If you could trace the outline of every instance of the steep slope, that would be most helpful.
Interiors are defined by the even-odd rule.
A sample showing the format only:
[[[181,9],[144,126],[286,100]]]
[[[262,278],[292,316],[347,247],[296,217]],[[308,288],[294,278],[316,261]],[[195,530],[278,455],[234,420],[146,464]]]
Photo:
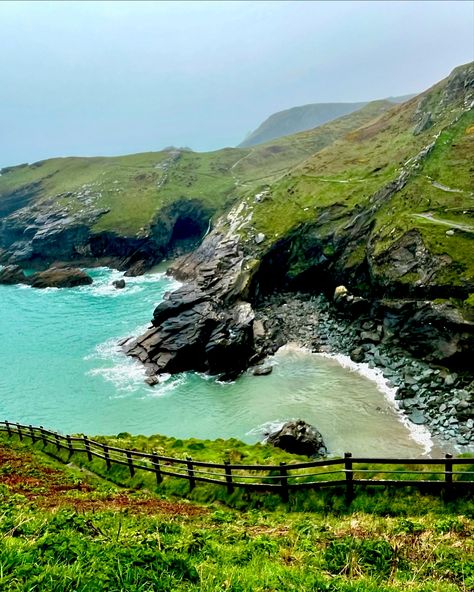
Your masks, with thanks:
[[[393,592],[406,591],[408,579],[411,591],[433,590],[466,591],[474,585],[472,566],[474,556],[472,503],[467,496],[453,499],[447,504],[438,496],[423,495],[407,489],[392,491],[380,488],[367,494],[360,488],[352,501],[344,500],[344,489],[291,491],[291,505],[283,504],[273,491],[251,493],[237,489],[232,495],[209,484],[199,483],[191,493],[183,481],[166,476],[158,486],[152,473],[139,472],[131,479],[127,465],[106,471],[103,462],[86,463],[76,454],[60,463],[57,450],[49,445],[44,452],[42,443],[29,444],[0,436],[0,472],[2,483],[0,502],[0,556],[2,589],[9,592],[74,590],[78,592],[137,591],[209,592],[220,590],[251,592],[266,590],[351,592],[358,590]],[[168,447],[171,455],[190,453],[197,459],[209,453],[248,463],[256,453],[265,457],[265,464],[277,464],[284,456],[260,446],[245,446],[236,441],[178,441]],[[123,438],[106,439],[111,446],[124,444]],[[157,438],[150,438],[144,445],[155,451]]]
[[[270,116],[255,130],[248,135],[238,147],[249,147],[281,137],[310,129],[357,110],[367,104],[363,102],[357,102],[355,103],[321,103],[309,104],[295,107],[275,113]]]
[[[317,103],[304,105],[281,111],[273,114],[264,121],[259,127],[248,135],[238,147],[246,147],[253,146],[271,141],[281,137],[291,135],[320,126],[342,116],[355,112],[364,107],[369,102],[354,102],[352,103]],[[385,100],[391,103],[398,103],[406,101],[414,95],[407,95],[402,97],[391,97]]]
[[[427,359],[468,366],[474,343],[472,304],[474,289],[474,255],[472,230],[474,113],[474,64],[457,68],[446,80],[321,150],[268,187],[249,192],[218,224],[197,250],[174,267],[175,274],[195,281],[174,293],[155,310],[152,328],[128,347],[130,354],[148,362],[155,372],[195,369],[221,373],[239,371],[265,353],[254,334],[255,315],[252,306],[264,295],[277,289],[304,289],[313,293],[332,293],[338,284],[344,284],[372,309],[371,317],[380,320],[386,342],[393,341]]]
[[[4,248],[3,261],[28,266],[44,266],[56,260],[77,261],[89,265],[102,262],[129,269],[130,273],[139,273],[164,257],[190,250],[202,237],[210,226],[211,219],[224,211],[249,190],[278,178],[289,169],[351,130],[355,129],[390,107],[388,102],[375,102],[356,113],[311,131],[250,149],[226,149],[210,153],[197,153],[187,150],[171,149],[160,152],[109,158],[62,158],[2,169],[0,179],[0,248]]]

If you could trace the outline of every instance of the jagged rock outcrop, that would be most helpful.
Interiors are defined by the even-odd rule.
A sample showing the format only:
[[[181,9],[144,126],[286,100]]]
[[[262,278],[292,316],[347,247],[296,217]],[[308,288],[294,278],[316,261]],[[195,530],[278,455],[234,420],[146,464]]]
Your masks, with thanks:
[[[254,314],[251,304],[245,300],[246,290],[250,275],[245,269],[243,254],[239,247],[239,238],[231,233],[225,236],[217,232],[206,238],[196,252],[182,259],[180,263],[178,277],[192,279],[189,283],[167,296],[154,311],[151,328],[143,335],[125,346],[126,353],[146,363],[157,373],[191,370],[205,371],[219,375],[226,379],[233,378],[247,367],[249,360],[254,354],[254,335],[253,330]]]
[[[1,269],[0,270],[0,284],[4,284],[8,285],[20,283],[27,283],[27,278],[20,266],[16,265],[8,265]]]
[[[328,452],[321,433],[313,426],[302,420],[296,420],[285,423],[280,429],[273,433],[269,434],[266,440],[267,443],[291,453],[309,456],[318,458],[327,456]]]

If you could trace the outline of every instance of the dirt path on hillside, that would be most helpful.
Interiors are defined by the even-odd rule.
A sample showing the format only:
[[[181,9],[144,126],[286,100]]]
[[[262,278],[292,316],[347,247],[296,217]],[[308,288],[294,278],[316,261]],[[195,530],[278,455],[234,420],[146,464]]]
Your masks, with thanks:
[[[466,224],[462,224],[456,223],[452,221],[444,219],[436,218],[430,213],[423,213],[421,214],[414,214],[415,217],[421,218],[426,220],[432,223],[437,224],[445,225],[453,229],[457,229],[466,232],[470,233],[474,233],[474,227]]]

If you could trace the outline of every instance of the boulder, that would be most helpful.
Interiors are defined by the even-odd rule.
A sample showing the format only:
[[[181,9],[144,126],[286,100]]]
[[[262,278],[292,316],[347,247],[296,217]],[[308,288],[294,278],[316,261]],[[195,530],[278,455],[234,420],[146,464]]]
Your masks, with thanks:
[[[124,279],[120,279],[112,282],[112,285],[117,289],[121,289],[125,288],[126,284],[125,280]]]
[[[343,299],[349,295],[349,291],[348,290],[345,286],[341,285],[335,288],[335,290],[333,298],[335,302],[337,302]]]
[[[361,347],[357,347],[350,352],[350,357],[353,361],[357,363],[361,363],[364,362],[365,358],[365,352],[363,348]]]
[[[266,442],[291,453],[315,457],[323,457],[327,455],[327,449],[322,436],[318,430],[313,426],[302,420],[288,421],[277,431],[270,434],[267,438]]]
[[[27,283],[28,280],[20,266],[16,265],[8,265],[0,270],[0,284],[8,284],[8,285],[20,283]]]
[[[93,280],[87,273],[80,269],[72,267],[53,267],[44,271],[38,272],[28,278],[28,282],[32,287],[41,289],[49,287],[55,287],[59,288],[68,287],[73,287],[92,284]]]

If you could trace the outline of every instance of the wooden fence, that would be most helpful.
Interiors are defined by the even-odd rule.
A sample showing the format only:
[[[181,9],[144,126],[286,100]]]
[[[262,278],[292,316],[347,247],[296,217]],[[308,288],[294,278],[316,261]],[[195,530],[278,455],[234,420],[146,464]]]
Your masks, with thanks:
[[[85,436],[65,436],[45,428],[0,421],[0,431],[7,433],[9,437],[16,436],[21,440],[28,438],[34,443],[42,442],[44,446],[50,445],[68,452],[69,458],[74,454],[86,454],[89,462],[98,457],[104,461],[108,471],[114,464],[128,467],[131,476],[135,476],[136,471],[146,471],[154,473],[158,484],[167,476],[188,480],[191,490],[200,482],[224,486],[230,494],[237,488],[277,492],[286,502],[290,491],[295,490],[340,486],[345,487],[348,496],[353,497],[355,486],[409,486],[447,492],[463,492],[474,490],[474,458],[454,458],[449,454],[437,459],[407,459],[354,457],[348,451],[343,458],[318,460],[309,462],[273,465],[261,465],[202,462],[189,457],[182,459],[115,447],[92,440]]]

